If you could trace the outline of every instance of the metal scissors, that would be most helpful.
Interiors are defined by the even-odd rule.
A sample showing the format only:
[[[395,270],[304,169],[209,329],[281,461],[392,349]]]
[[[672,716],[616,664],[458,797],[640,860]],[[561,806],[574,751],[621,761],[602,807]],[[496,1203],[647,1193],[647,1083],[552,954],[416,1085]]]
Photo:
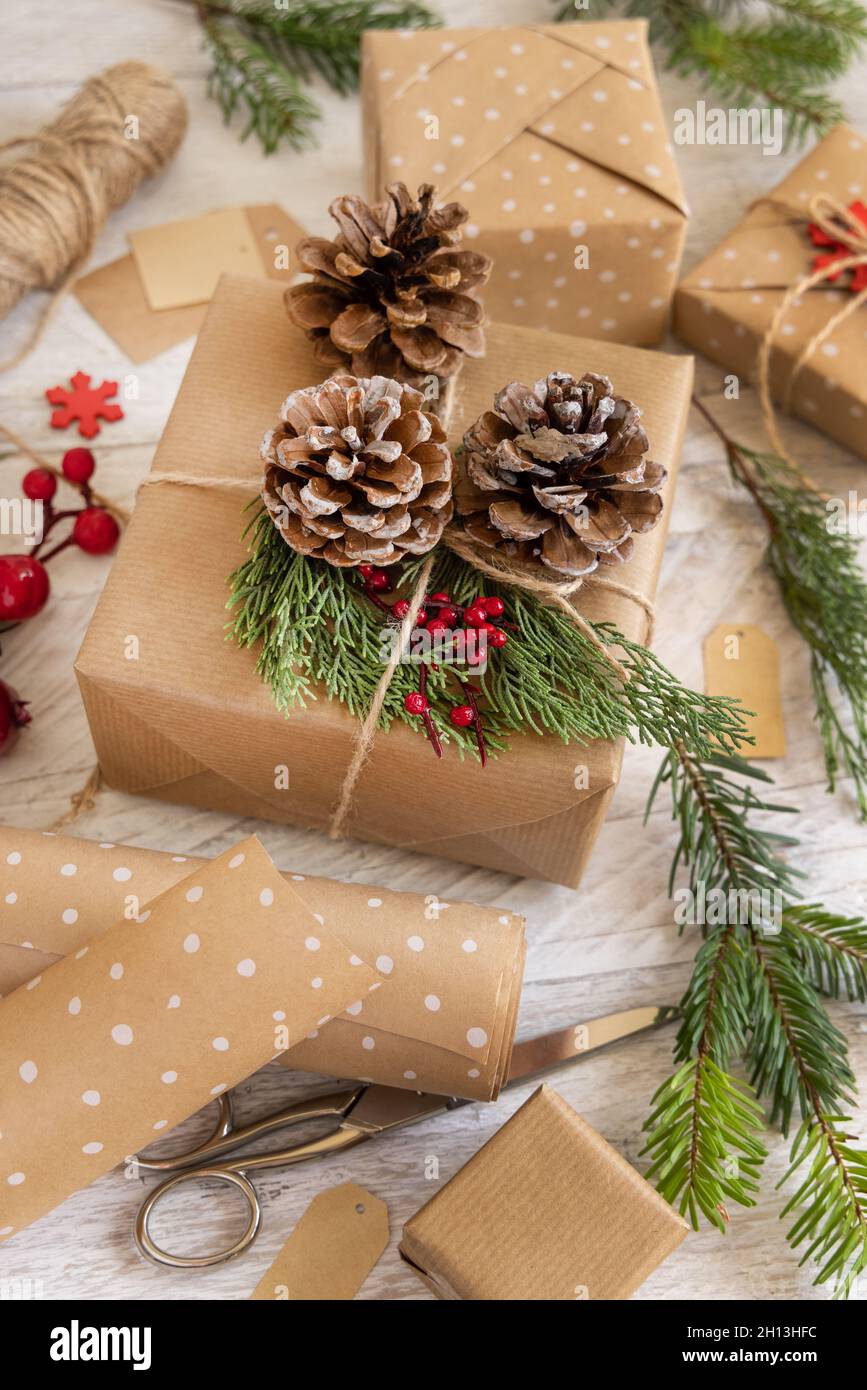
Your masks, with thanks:
[[[474,1102],[374,1084],[358,1084],[352,1087],[310,1097],[241,1128],[234,1127],[231,1093],[218,1097],[218,1123],[211,1137],[187,1153],[163,1159],[136,1158],[141,1169],[172,1174],[148,1195],[137,1214],[134,1231],[138,1251],[152,1262],[175,1268],[203,1268],[226,1262],[243,1252],[256,1239],[261,1223],[261,1206],[248,1174],[342,1152],[376,1136],[421,1122],[436,1114],[457,1109]],[[247,1228],[236,1242],[223,1251],[201,1256],[177,1256],[156,1245],[148,1227],[154,1210],[164,1196],[181,1185],[199,1179],[212,1179],[240,1190],[250,1210]],[[527,1082],[629,1036],[657,1028],[675,1019],[679,1010],[669,1006],[646,1006],[604,1016],[514,1045],[507,1088]],[[335,1121],[337,1125],[318,1137],[274,1151],[236,1156],[223,1162],[223,1156],[270,1133],[312,1121]]]

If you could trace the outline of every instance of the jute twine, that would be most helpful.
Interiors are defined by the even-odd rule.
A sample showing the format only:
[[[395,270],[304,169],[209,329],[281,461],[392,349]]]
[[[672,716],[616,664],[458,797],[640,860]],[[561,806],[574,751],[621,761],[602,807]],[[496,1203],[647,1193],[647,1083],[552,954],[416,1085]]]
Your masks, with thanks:
[[[0,319],[4,318],[24,294],[33,289],[54,291],[24,346],[0,363],[1,370],[20,362],[38,340],[60,298],[83,267],[110,212],[127,201],[142,180],[159,172],[174,156],[186,131],[187,111],[184,97],[168,76],[148,64],[132,61],[117,65],[86,81],[54,122],[36,134],[0,143],[0,152],[29,147],[33,150],[0,172]]]
[[[793,301],[817,285],[828,282],[841,273],[867,264],[867,227],[841,203],[829,194],[814,195],[808,207],[806,218],[848,249],[852,254],[802,278],[785,293],[760,344],[757,363],[757,385],[764,425],[775,452],[789,464],[811,490],[818,491],[815,484],[788,451],[781,438],[770,389],[770,359],[780,326]],[[783,389],[782,408],[789,412],[794,384],[804,365],[836,328],[867,301],[867,288],[851,297],[803,347],[792,367]],[[759,200],[780,207],[772,198]],[[806,215],[800,210],[796,210],[799,219]]]
[[[527,593],[532,593],[546,605],[558,608],[607,663],[619,679],[625,682],[630,677],[627,670],[570,601],[586,582],[635,602],[646,615],[649,641],[655,611],[647,597],[633,588],[594,574],[564,582],[550,581],[525,568],[519,568],[489,556],[493,553],[481,547],[458,528],[448,527],[439,542],[487,576]],[[358,782],[371,752],[385,700],[393,678],[406,653],[420,608],[428,587],[437,552],[432,551],[420,569],[409,607],[365,717],[358,722],[353,739],[351,755],[336,803],[329,820],[327,832],[331,839],[343,839]],[[171,472],[152,475],[144,480],[142,486],[168,485],[213,488],[249,492],[253,483],[250,479],[207,477]],[[440,416],[447,432],[455,409],[459,384],[454,377],[448,386]]]

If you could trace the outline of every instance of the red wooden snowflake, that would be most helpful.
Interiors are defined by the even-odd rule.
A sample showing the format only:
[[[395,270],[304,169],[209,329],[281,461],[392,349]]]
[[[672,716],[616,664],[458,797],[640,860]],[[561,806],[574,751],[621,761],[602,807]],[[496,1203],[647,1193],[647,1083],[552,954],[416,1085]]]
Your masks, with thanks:
[[[79,433],[86,438],[91,438],[100,432],[99,417],[110,422],[123,418],[123,412],[119,404],[107,404],[105,399],[116,394],[118,387],[118,382],[105,381],[98,387],[91,387],[91,375],[79,371],[70,378],[71,389],[59,386],[48,389],[45,394],[50,403],[58,407],[51,415],[50,426],[56,429],[65,429],[75,420],[79,420]]]
[[[813,270],[817,271],[852,257],[854,253],[851,245],[828,234],[823,228],[810,223],[808,230],[811,240],[815,246],[828,249],[825,254],[818,254],[813,261]],[[857,293],[867,288],[867,264],[850,268],[852,276],[849,287],[851,291]],[[867,228],[867,206],[862,202],[856,201],[849,205],[848,211]],[[836,281],[842,272],[829,273],[829,281]]]

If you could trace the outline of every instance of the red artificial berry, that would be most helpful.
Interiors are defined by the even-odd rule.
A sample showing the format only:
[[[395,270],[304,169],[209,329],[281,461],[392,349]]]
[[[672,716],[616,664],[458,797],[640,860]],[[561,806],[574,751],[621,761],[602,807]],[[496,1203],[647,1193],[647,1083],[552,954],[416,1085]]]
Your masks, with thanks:
[[[454,706],[450,711],[450,721],[457,727],[467,727],[473,723],[475,719],[475,714],[473,708],[468,704]]]
[[[483,628],[486,624],[487,620],[485,611],[474,604],[464,610],[463,616],[463,620],[466,627]]]
[[[505,610],[505,605],[503,600],[498,596],[492,596],[485,599],[483,605],[485,611],[489,617],[494,618],[501,617]]]
[[[367,563],[363,563],[358,566],[358,569],[361,576],[366,579],[370,577],[374,570],[374,565]]]
[[[95,470],[96,464],[91,450],[83,447],[77,447],[67,451],[64,455],[61,464],[62,472],[69,482],[76,484],[82,484],[88,482]]]
[[[0,681],[0,756],[9,753],[17,740],[20,729],[32,721],[26,707],[26,703],[21,701],[14,690]]]
[[[449,603],[450,599],[448,593],[444,591],[437,591],[431,595],[428,601],[440,603]]]
[[[85,510],[78,515],[74,524],[72,536],[75,543],[88,554],[100,555],[109,553],[116,545],[119,535],[118,524],[108,511],[96,506]]]
[[[501,629],[493,628],[487,635],[487,641],[489,645],[495,648],[501,648],[505,646],[509,639],[507,633]]]
[[[438,617],[448,626],[452,627],[457,623],[458,615],[457,609],[453,606],[448,604],[439,609]]]
[[[392,615],[399,620],[403,620],[408,614],[410,610],[410,603],[406,600],[399,600],[392,605]]]
[[[28,472],[24,477],[22,483],[22,490],[25,496],[33,501],[49,502],[55,495],[57,488],[57,479],[47,469],[37,468]]]
[[[383,569],[374,568],[366,580],[366,584],[369,589],[375,592],[380,592],[385,591],[391,588],[391,580],[387,571]]]
[[[424,626],[428,620],[428,614],[426,608],[420,608],[416,618],[416,625],[419,627]]]
[[[45,566],[36,558],[29,555],[0,555],[0,621],[21,621],[34,617],[44,606],[50,591],[50,580]]]
[[[404,699],[404,706],[407,711],[414,715],[419,715],[424,713],[428,708],[428,699],[419,691],[414,691],[407,694]]]

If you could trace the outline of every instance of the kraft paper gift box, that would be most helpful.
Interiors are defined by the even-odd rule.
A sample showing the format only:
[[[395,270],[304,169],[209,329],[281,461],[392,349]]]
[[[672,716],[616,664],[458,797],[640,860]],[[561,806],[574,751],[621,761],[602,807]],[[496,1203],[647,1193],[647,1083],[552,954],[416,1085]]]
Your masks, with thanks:
[[[668,138],[643,19],[624,22],[582,22],[507,28],[416,31],[409,35],[369,31],[363,38],[362,101],[366,193],[377,201],[387,184],[400,179],[413,190],[422,182],[435,183],[442,199],[456,199],[469,208],[471,247],[494,257],[494,271],[484,297],[491,318],[638,345],[658,344],[666,325],[684,241],[688,209]],[[590,265],[578,270],[575,258],[585,246]]]
[[[627,1299],[684,1239],[688,1226],[652,1187],[554,1091],[543,1085],[469,1162],[405,1225],[399,1254],[439,1299],[564,1301]]]
[[[255,671],[256,654],[226,640],[228,576],[246,554],[242,531],[248,517],[243,490],[168,484],[143,487],[77,661],[77,672],[103,775],[112,788],[320,830],[328,825],[350,760],[356,721],[340,704],[322,697],[284,717]],[[437,762],[424,736],[398,724],[378,736],[358,784],[348,833],[361,839],[403,847],[518,875],[577,885],[617,783],[622,755],[620,744],[565,745],[554,737],[520,736],[484,769],[450,750]],[[286,320],[280,288],[256,280],[228,277],[221,281],[154,460],[152,477],[178,472],[209,478],[258,478],[260,441],[290,390],[319,382],[324,374],[303,334]],[[502,387],[513,379],[535,380],[552,370],[606,372],[621,393],[641,404],[654,458],[670,471],[663,519],[652,532],[636,537],[635,554],[615,577],[652,599],[661,563],[692,379],[692,360],[495,324],[487,332],[487,356],[463,367],[450,434],[454,445]],[[631,641],[646,639],[647,614],[635,600],[588,587],[581,597],[581,611],[592,620],[612,620]]]
[[[522,981],[524,953],[523,918],[502,909],[431,900],[423,896],[287,873],[282,876],[300,919],[306,921],[304,978],[325,984],[323,938],[334,934],[346,945],[345,958],[353,968],[367,960],[389,987],[365,994],[360,982],[337,1017],[324,1018],[327,1008],[317,1009],[313,1027],[291,1037],[278,1059],[289,1068],[479,1100],[494,1100],[508,1075]],[[0,996],[34,982],[64,957],[74,957],[121,922],[131,931],[149,921],[153,906],[184,880],[210,867],[209,860],[0,826]],[[163,960],[151,933],[150,987],[157,998],[172,962]],[[204,956],[198,961],[216,1000],[222,985]],[[292,1017],[283,1005],[284,1021],[290,1029]],[[245,942],[242,922],[237,927],[239,943]]]
[[[673,330],[683,341],[746,381],[755,381],[758,350],[788,289],[810,275],[815,257],[828,249],[813,245],[808,232],[810,202],[816,194],[828,194],[844,206],[867,197],[867,139],[843,124],[835,127],[765,199],[759,200],[720,245],[685,277],[675,294]],[[846,272],[838,283],[818,284],[792,303],[776,333],[770,359],[770,387],[778,406],[788,398],[787,410],[867,459],[867,306],[856,308],[807,356],[793,378],[793,368],[807,345],[852,299]]]

